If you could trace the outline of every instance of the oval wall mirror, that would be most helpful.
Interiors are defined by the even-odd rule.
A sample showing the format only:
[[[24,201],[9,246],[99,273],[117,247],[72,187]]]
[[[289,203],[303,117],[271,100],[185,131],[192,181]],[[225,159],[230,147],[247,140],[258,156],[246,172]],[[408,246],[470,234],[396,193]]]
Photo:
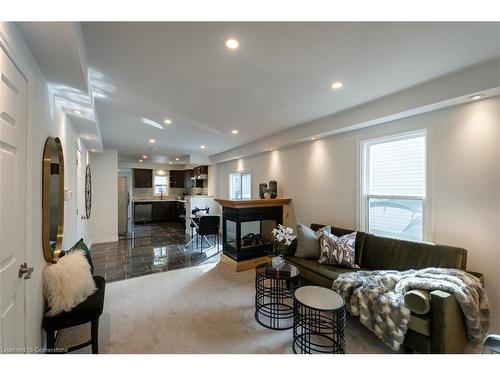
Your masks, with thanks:
[[[43,231],[42,235],[44,256],[47,262],[57,262],[61,251],[64,227],[64,162],[62,145],[59,138],[55,137],[48,137],[45,144],[43,158],[43,199],[42,203],[43,217]]]
[[[85,196],[86,214],[86,218],[89,219],[91,214],[91,171],[90,166],[88,163],[86,168],[85,187]]]

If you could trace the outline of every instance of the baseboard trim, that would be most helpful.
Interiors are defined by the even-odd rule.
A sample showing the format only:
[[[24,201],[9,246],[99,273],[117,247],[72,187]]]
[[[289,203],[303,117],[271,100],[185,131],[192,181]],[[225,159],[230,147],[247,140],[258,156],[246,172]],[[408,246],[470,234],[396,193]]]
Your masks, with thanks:
[[[119,236],[113,236],[109,237],[105,237],[103,238],[91,239],[92,246],[93,245],[100,244],[104,243],[117,242],[119,238],[117,237]]]

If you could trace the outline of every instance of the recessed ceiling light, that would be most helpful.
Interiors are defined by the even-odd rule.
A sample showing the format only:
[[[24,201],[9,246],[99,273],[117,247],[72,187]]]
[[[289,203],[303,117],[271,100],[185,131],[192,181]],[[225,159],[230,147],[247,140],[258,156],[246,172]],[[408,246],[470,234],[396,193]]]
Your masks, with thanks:
[[[315,137],[311,137],[312,142],[313,141],[317,139]]]
[[[225,45],[228,49],[235,50],[239,47],[239,41],[233,38],[229,38],[225,40]]]
[[[146,159],[149,157],[146,155],[141,156],[144,158],[142,159]]]
[[[481,94],[476,94],[478,95],[474,95],[468,98],[471,100],[478,100],[483,98],[487,95]]]
[[[331,86],[332,89],[339,89],[343,87],[343,83],[339,81],[335,82],[333,82]]]
[[[201,149],[205,149],[207,147],[205,145],[201,145],[200,147]]]
[[[164,121],[165,124],[170,125],[172,124],[172,120],[168,118],[167,117]]]
[[[172,160],[171,162],[170,160],[169,164],[173,164]]]
[[[96,150],[95,149],[91,149],[91,152],[96,152]]]
[[[73,113],[79,115],[81,114],[81,111],[77,110],[74,110]]]
[[[144,161],[141,159],[138,161],[141,163]]]
[[[232,134],[237,134],[240,132],[236,129],[233,129],[232,132]]]
[[[178,157],[174,160],[179,161],[180,159]]]
[[[154,143],[156,142],[155,139],[149,139],[149,143],[155,144]]]

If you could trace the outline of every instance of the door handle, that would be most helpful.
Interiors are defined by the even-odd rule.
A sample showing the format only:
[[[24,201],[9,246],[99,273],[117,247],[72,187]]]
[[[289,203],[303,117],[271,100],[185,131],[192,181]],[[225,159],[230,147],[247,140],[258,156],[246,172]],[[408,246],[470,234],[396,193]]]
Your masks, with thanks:
[[[22,278],[26,280],[31,278],[31,275],[34,269],[33,267],[27,267],[27,263],[26,262],[22,264],[21,264],[19,269],[18,276],[20,278]]]

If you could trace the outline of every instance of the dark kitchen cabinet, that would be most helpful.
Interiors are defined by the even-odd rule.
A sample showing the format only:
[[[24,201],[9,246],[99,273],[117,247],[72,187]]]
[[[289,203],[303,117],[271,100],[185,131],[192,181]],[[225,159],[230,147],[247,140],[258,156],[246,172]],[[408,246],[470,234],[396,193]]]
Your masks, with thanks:
[[[168,173],[170,173],[169,182],[169,186],[172,188],[184,188],[184,171],[182,170],[172,170]]]
[[[152,188],[152,182],[153,174],[151,169],[133,169],[134,188]]]
[[[152,221],[172,221],[177,220],[176,214],[176,210],[177,202],[175,201],[160,201],[152,203]]]

